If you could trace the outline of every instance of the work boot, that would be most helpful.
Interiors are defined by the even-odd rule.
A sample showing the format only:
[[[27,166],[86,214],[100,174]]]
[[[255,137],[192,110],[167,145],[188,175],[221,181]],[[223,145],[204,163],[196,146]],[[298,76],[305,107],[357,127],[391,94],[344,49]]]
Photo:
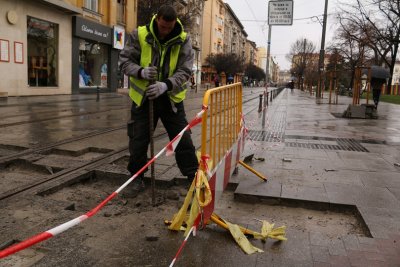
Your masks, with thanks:
[[[134,180],[126,187],[126,191],[124,195],[127,197],[135,198],[140,192],[144,191],[145,187],[144,179],[143,176],[139,176]]]

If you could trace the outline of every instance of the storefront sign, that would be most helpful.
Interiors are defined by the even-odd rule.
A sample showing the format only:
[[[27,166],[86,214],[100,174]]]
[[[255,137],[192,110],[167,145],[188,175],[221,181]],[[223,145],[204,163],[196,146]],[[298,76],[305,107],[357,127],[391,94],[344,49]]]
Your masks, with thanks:
[[[122,27],[118,26],[114,26],[113,33],[114,31],[113,38],[113,48],[122,50],[124,47],[125,33],[125,29]]]
[[[85,39],[92,40],[103,43],[108,44],[112,44],[112,29],[106,26],[87,20],[80,17],[74,16],[73,19],[73,33],[74,35]]]

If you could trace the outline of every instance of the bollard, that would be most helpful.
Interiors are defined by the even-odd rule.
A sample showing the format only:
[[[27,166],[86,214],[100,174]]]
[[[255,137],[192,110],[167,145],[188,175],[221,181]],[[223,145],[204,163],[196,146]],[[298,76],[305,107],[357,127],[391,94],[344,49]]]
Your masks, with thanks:
[[[269,102],[268,104],[269,100],[269,93],[267,90],[265,98],[265,102],[266,104],[264,105],[268,106]]]
[[[97,96],[96,100],[98,103],[100,96],[100,89],[98,85],[96,90],[97,92]]]
[[[259,107],[258,112],[261,112],[262,110],[262,104],[263,94],[260,94],[259,97]]]
[[[273,91],[270,91],[270,101],[272,104],[273,98]]]

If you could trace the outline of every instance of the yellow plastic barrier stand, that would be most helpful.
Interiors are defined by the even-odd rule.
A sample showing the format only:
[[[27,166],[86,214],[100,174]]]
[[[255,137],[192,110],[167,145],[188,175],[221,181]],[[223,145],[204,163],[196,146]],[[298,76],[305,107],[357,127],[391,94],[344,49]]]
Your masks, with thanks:
[[[210,204],[212,200],[212,195],[210,187],[208,181],[207,177],[202,170],[198,170],[196,177],[193,181],[186,196],[183,204],[179,211],[173,217],[171,224],[167,229],[179,231],[183,223],[186,223],[186,230],[184,235],[186,236],[192,227],[195,219],[196,219],[200,211],[200,209]],[[189,215],[187,219],[187,211],[190,204],[191,204]]]

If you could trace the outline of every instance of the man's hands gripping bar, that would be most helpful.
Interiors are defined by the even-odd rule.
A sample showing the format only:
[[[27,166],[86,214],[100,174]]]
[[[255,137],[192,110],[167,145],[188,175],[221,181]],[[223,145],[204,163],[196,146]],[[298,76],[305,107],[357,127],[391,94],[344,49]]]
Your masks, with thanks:
[[[147,95],[148,99],[153,100],[160,96],[161,95],[166,91],[167,91],[167,84],[163,82],[158,82],[158,81],[148,86],[148,88],[146,92],[146,97]]]
[[[157,73],[158,75],[157,69],[158,68],[154,66],[150,66],[142,69],[140,74],[143,79],[151,81],[157,79]]]

